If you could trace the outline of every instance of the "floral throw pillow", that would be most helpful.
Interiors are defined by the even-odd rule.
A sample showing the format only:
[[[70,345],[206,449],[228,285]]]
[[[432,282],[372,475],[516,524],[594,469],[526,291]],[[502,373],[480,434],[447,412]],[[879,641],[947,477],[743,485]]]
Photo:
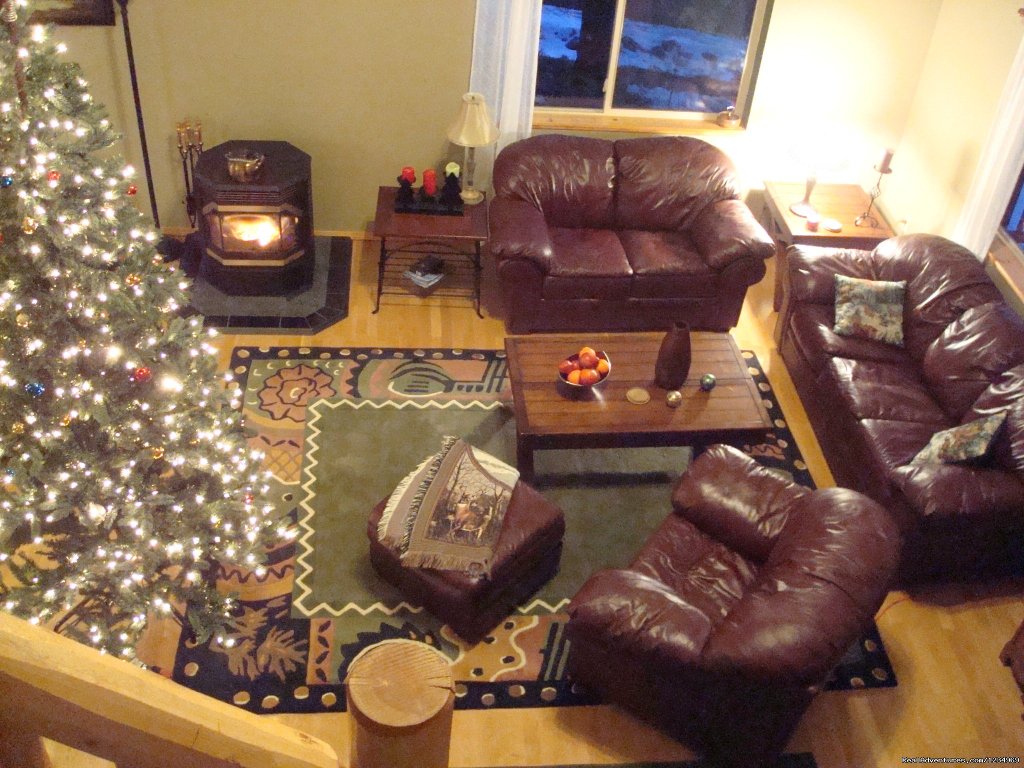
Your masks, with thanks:
[[[836,274],[835,279],[835,322],[833,330],[838,335],[871,339],[903,347],[903,307],[906,282],[876,281],[854,278]]]
[[[960,462],[983,457],[987,453],[995,435],[1006,418],[1006,412],[1002,411],[934,434],[926,447],[911,460],[911,464]]]

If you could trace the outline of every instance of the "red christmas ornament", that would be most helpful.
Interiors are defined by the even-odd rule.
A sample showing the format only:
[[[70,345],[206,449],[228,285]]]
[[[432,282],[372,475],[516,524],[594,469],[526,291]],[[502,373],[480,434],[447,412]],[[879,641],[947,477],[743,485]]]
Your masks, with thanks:
[[[138,190],[136,185],[132,184],[127,187],[127,193],[129,196],[133,196],[137,194]]]
[[[255,498],[253,492],[247,492],[244,496],[245,504],[252,504]]]
[[[147,383],[152,377],[152,371],[147,367],[143,366],[138,368],[132,373],[130,380],[136,383]]]
[[[52,169],[47,173],[48,180],[52,182],[56,182],[60,180],[61,176],[60,172],[56,170]]]

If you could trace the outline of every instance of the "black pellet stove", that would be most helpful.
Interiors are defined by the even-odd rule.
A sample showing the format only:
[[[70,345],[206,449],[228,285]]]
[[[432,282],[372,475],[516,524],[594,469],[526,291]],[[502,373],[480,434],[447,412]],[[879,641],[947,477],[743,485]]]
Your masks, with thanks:
[[[315,263],[312,214],[311,157],[287,142],[231,140],[204,151],[197,160],[194,172],[194,193],[202,252],[199,273],[210,283],[225,293],[236,295],[282,295],[306,289],[312,281]]]

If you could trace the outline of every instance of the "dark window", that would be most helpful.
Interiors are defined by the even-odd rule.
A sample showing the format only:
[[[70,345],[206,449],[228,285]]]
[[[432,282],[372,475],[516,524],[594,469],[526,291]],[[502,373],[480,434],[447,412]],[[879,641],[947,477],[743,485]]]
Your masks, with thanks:
[[[1022,170],[1003,218],[1002,225],[1009,236],[1020,248],[1024,249],[1024,170]]]
[[[770,3],[765,0],[543,0],[535,105],[539,107],[563,107],[603,111],[630,110],[707,114],[715,114],[731,107],[748,105]]]

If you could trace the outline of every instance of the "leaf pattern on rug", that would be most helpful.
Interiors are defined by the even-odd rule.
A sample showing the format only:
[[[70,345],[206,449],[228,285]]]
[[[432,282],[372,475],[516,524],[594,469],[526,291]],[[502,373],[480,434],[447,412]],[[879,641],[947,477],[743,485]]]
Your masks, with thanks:
[[[290,601],[283,597],[278,597],[258,609],[242,603],[240,615],[233,617],[229,624],[231,631],[226,635],[224,643],[212,638],[208,643],[209,651],[226,656],[228,669],[233,675],[253,680],[264,674],[273,674],[283,682],[289,673],[295,671],[306,663],[306,641],[296,639],[294,631],[273,626],[270,622],[286,614]]]

